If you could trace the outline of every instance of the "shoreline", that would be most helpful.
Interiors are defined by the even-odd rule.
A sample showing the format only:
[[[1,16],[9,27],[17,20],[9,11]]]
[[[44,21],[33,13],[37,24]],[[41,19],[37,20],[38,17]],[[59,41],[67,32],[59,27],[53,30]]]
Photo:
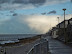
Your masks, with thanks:
[[[42,35],[37,35],[33,37],[23,38],[19,39],[18,38],[19,42],[10,43],[0,44],[0,46],[4,47],[5,46],[14,46],[19,45],[17,46],[22,45],[23,45],[27,43],[30,43],[42,37],[40,36]]]

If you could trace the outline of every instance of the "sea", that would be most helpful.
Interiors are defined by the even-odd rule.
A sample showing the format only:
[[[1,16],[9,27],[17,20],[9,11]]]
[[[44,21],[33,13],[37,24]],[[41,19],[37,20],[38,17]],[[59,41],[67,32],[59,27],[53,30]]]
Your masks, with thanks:
[[[10,43],[19,42],[18,38],[19,39],[26,38],[36,36],[38,34],[4,34],[0,35],[0,44]]]

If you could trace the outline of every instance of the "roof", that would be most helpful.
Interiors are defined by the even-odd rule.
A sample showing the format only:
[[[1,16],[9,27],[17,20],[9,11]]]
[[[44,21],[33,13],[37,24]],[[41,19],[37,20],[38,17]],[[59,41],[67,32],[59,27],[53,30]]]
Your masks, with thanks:
[[[62,22],[56,25],[57,26],[65,22],[63,20]],[[67,21],[69,20],[64,20]]]
[[[72,20],[72,18],[70,19],[68,20]]]

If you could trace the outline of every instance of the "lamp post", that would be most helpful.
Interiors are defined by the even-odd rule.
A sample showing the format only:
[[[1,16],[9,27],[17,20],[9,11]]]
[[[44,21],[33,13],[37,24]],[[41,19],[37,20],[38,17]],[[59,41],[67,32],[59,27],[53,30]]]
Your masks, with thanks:
[[[59,17],[57,17],[58,19],[58,25],[59,23]]]
[[[64,33],[65,43],[67,43],[66,33],[65,28],[65,13],[66,9],[65,8],[63,9],[64,13]]]
[[[59,35],[60,26],[59,23],[59,17],[57,17],[58,19],[58,37]]]
[[[65,20],[65,13],[66,9],[65,8],[63,9],[64,13],[64,22]]]

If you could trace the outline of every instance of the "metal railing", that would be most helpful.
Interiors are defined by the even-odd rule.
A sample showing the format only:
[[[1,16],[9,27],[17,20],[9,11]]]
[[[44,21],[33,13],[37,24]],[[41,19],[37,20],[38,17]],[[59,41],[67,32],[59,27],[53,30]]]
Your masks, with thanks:
[[[32,47],[31,50],[26,54],[50,54],[48,53],[49,51],[49,47],[48,40],[44,39],[45,40],[41,42]]]
[[[49,46],[48,46],[49,44],[48,44],[48,40],[45,39],[41,39],[39,43],[36,44],[28,51],[28,53],[25,54],[49,54],[48,52],[49,52]],[[11,52],[11,49],[10,52],[8,52],[9,51],[9,48],[6,47],[2,47],[0,48],[0,54],[15,54],[15,53],[12,53],[13,51]],[[22,54],[24,53],[22,50],[21,52],[23,52]],[[12,48],[13,49],[13,47]],[[14,48],[15,49],[15,48]],[[19,51],[20,52],[20,51]],[[20,53],[19,53],[20,54]]]

